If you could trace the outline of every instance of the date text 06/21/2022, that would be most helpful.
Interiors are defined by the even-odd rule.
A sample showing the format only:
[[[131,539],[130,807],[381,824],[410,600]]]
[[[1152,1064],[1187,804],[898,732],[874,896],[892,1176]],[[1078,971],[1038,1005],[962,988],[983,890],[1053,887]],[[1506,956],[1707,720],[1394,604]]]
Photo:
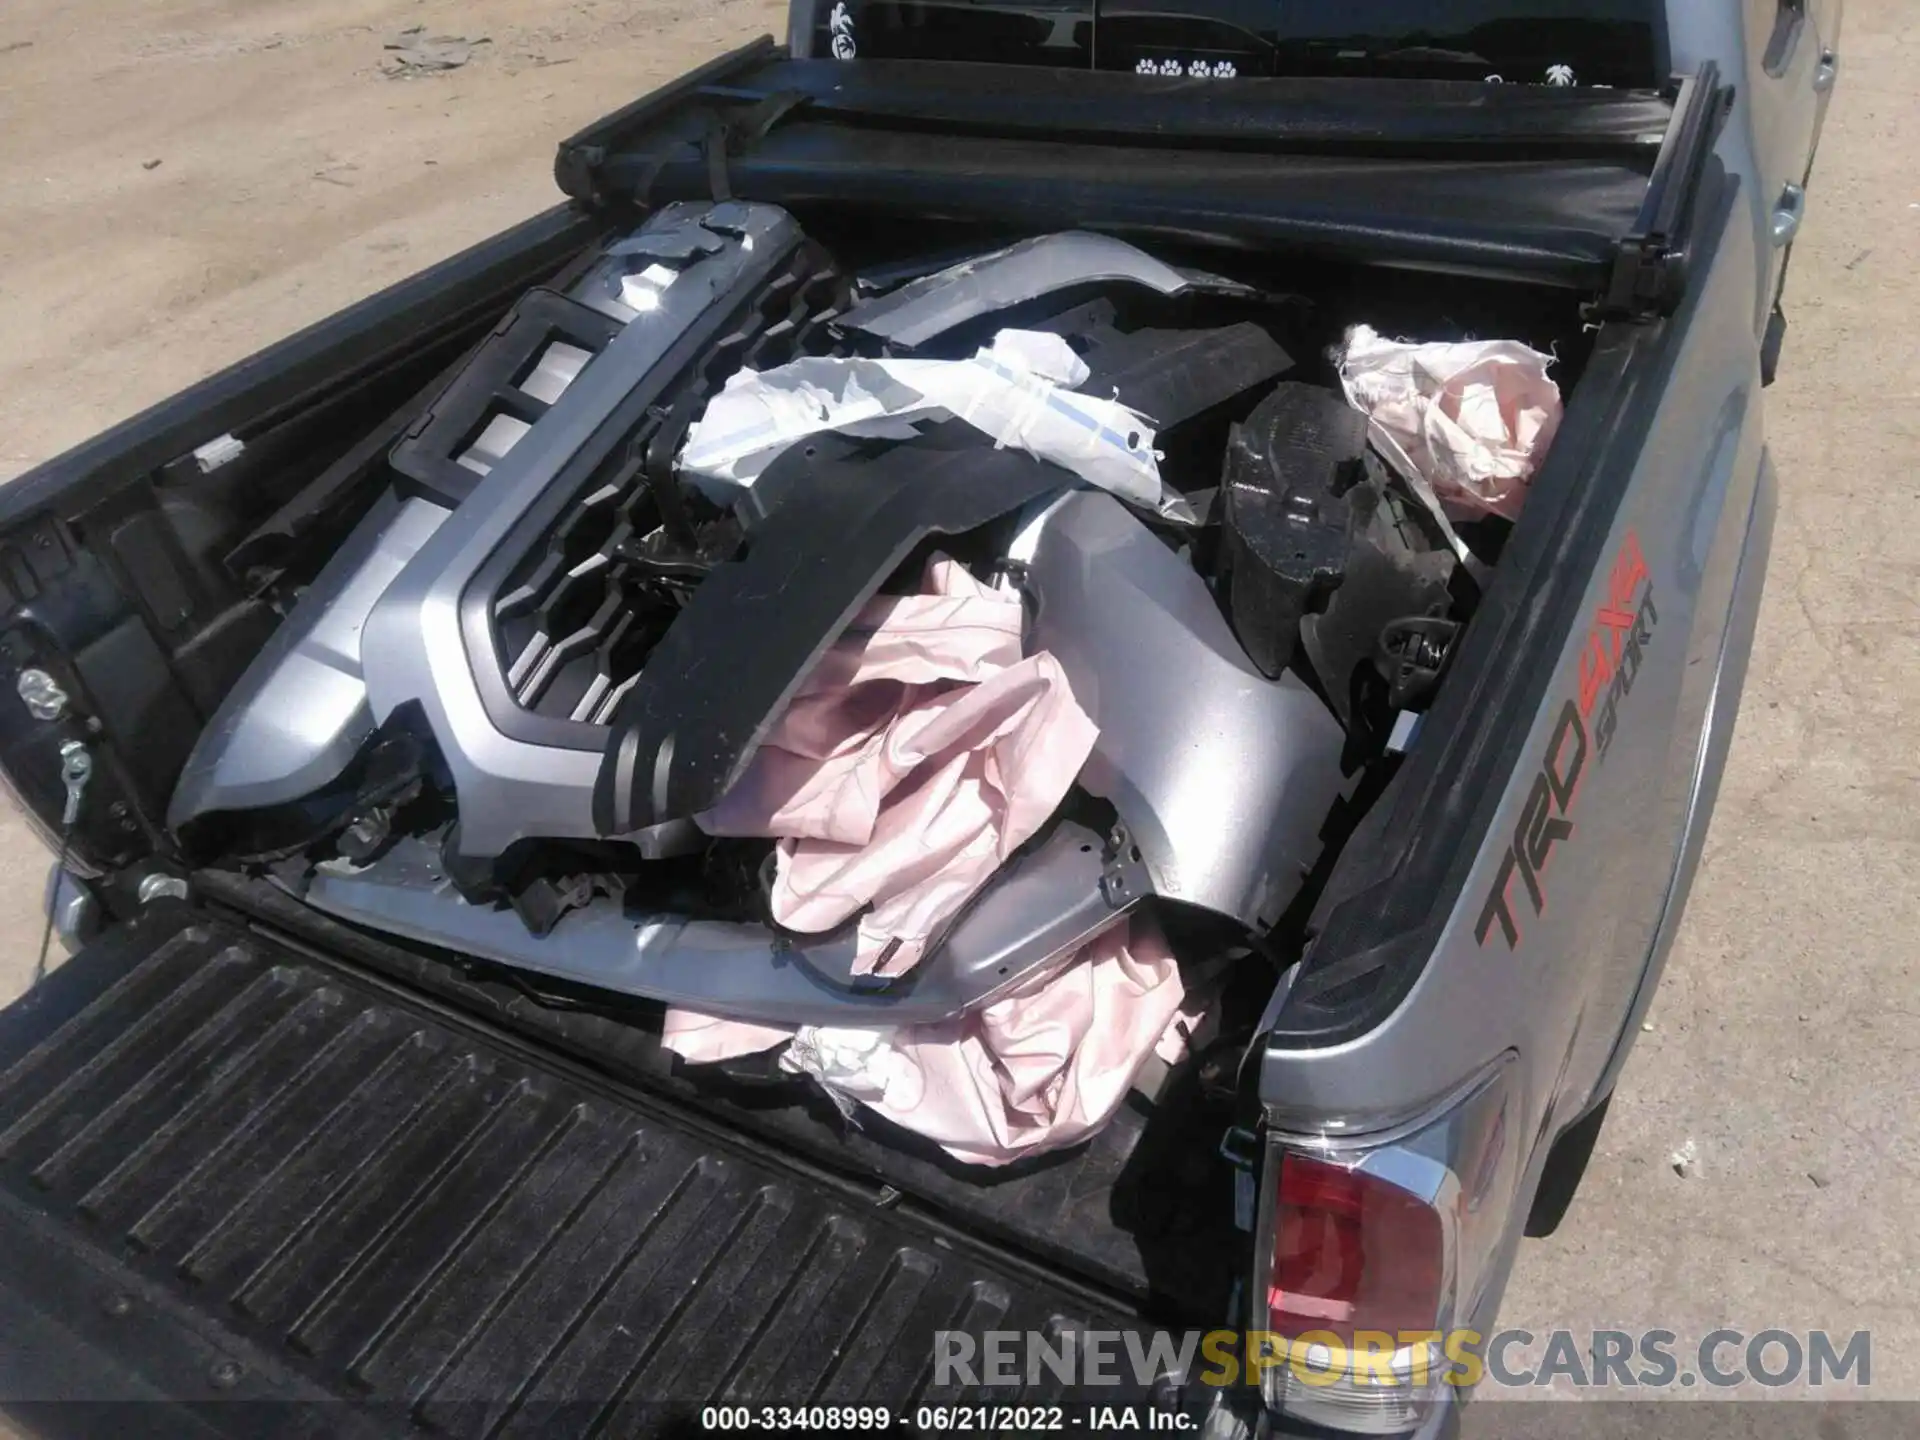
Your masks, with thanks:
[[[912,1411],[896,1413],[885,1407],[853,1406],[707,1406],[700,1413],[701,1430],[719,1433],[875,1432],[896,1429],[925,1434],[967,1432],[1025,1434],[1076,1431],[1123,1434],[1178,1433],[1198,1430],[1200,1418],[1187,1412],[1140,1405],[1058,1404],[1018,1405],[921,1405]]]

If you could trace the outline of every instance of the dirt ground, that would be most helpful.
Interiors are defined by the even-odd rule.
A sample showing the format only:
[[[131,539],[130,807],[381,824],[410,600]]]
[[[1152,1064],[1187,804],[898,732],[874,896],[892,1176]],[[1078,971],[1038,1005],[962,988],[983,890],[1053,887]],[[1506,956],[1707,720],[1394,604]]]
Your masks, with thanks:
[[[1784,492],[1773,561],[1737,742],[1685,928],[1583,1190],[1561,1236],[1525,1247],[1502,1319],[1538,1331],[1565,1326],[1873,1329],[1875,1392],[1920,1399],[1920,1327],[1913,1200],[1920,1150],[1912,1109],[1920,920],[1920,525],[1908,507],[1920,499],[1920,14],[1909,0],[1850,0],[1835,98],[1788,297],[1794,328],[1766,411]],[[552,201],[551,148],[561,135],[726,46],[780,26],[782,7],[767,0],[97,0],[86,6],[10,0],[0,23],[0,481],[205,374]],[[31,976],[47,856],[10,815],[0,834],[0,1001]],[[389,78],[387,45],[412,26],[477,41],[465,66],[430,78]],[[1695,1158],[1683,1177],[1669,1159],[1690,1144]]]

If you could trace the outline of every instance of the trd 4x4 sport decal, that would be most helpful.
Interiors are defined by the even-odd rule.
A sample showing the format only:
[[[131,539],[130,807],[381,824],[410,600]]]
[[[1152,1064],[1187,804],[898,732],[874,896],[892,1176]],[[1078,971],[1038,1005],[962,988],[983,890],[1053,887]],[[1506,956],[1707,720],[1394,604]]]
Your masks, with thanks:
[[[1645,648],[1658,621],[1649,573],[1635,531],[1629,530],[1612,567],[1606,601],[1598,609],[1579,659],[1576,692],[1565,700],[1477,923],[1476,938],[1484,946],[1497,926],[1510,950],[1520,947],[1523,931],[1514,900],[1514,881],[1518,877],[1534,916],[1545,915],[1548,901],[1546,874],[1554,847],[1574,835],[1573,811],[1589,765],[1602,764],[1616,734],[1619,706],[1633,687]]]

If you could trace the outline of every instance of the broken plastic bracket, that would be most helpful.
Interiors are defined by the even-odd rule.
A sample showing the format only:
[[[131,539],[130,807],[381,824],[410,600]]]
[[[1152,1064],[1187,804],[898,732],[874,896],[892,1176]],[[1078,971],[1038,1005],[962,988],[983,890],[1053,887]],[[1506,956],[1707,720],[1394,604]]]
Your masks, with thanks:
[[[1298,641],[1300,620],[1342,582],[1355,520],[1347,495],[1365,447],[1365,418],[1321,388],[1288,382],[1277,387],[1231,435],[1223,476],[1224,524],[1222,561],[1232,624],[1251,661],[1271,679],[1287,667]]]
[[[1398,619],[1384,627],[1380,636],[1377,663],[1388,684],[1388,705],[1396,711],[1421,711],[1429,703],[1438,686],[1461,626],[1456,622],[1439,617],[1417,616]]]

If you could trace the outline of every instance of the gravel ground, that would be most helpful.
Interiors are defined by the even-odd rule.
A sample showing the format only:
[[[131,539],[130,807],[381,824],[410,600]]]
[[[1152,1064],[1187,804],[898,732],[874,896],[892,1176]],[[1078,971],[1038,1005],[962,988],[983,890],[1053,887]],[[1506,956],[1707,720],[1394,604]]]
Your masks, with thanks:
[[[1665,984],[1562,1235],[1524,1248],[1503,1319],[1524,1326],[1873,1328],[1876,1392],[1920,1399],[1920,1326],[1912,1200],[1920,1137],[1906,1104],[1916,1051],[1915,935],[1920,935],[1920,725],[1920,523],[1920,421],[1920,15],[1908,0],[1851,0],[1834,102],[1788,297],[1794,329],[1766,412],[1784,492],[1773,560],[1740,727],[1699,881]],[[46,0],[13,0],[0,16],[0,481],[211,371],[550,202],[554,140],[727,45],[781,27],[781,8],[764,0],[584,0],[571,4],[499,0],[99,0],[78,10]],[[10,814],[0,827],[0,1001],[31,976],[46,855]],[[390,43],[410,26],[475,42],[458,70],[395,79]],[[1694,1158],[1683,1178],[1668,1161],[1690,1143]]]

